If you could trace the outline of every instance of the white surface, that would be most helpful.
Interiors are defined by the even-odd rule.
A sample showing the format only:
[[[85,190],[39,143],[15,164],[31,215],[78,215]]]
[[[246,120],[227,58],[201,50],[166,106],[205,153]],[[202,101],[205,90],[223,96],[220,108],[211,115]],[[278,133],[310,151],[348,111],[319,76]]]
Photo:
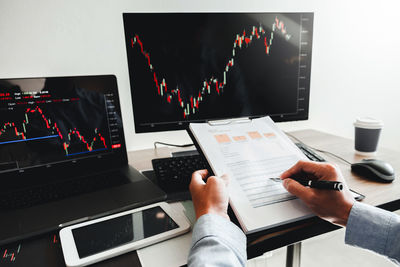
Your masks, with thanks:
[[[398,62],[400,62],[400,36],[397,32],[400,25],[398,14],[400,4],[398,0],[365,1],[357,0],[352,1],[340,0],[336,1],[306,0],[300,1],[282,0],[276,1],[254,0],[243,1],[235,0],[205,0],[201,1],[165,0],[140,1],[136,0],[87,0],[83,1],[37,0],[2,0],[0,4],[0,77],[21,77],[88,74],[115,73],[118,79],[128,150],[150,148],[155,140],[176,143],[191,142],[185,131],[148,134],[134,134],[134,130],[122,17],[122,12],[151,11],[155,12],[206,11],[273,11],[277,12],[308,11],[315,11],[310,106],[310,120],[305,122],[285,123],[280,126],[286,130],[312,128],[352,138],[354,134],[353,123],[356,117],[367,116],[381,118],[385,124],[379,145],[400,149],[398,118],[400,111],[400,84]]]
[[[190,124],[190,128],[209,163],[213,171],[217,175],[227,174],[231,177],[229,185],[230,204],[241,226],[245,233],[250,233],[301,219],[312,215],[311,211],[298,199],[287,199],[291,196],[283,187],[281,183],[272,182],[268,178],[278,177],[300,159],[306,160],[305,156],[275,125],[269,117],[254,119],[247,123],[234,123],[222,125],[210,125],[206,123],[196,123]],[[244,137],[245,141],[234,141],[234,137]],[[260,137],[255,137],[255,132]]]

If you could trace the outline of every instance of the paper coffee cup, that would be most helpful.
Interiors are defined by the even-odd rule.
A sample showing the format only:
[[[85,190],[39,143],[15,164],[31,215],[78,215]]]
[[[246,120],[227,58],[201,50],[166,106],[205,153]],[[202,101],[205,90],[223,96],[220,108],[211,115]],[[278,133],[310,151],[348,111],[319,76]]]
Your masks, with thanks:
[[[369,117],[364,117],[360,118],[357,118],[354,124],[355,128],[355,149],[357,154],[364,155],[374,155],[376,152],[378,144],[380,133],[383,127],[382,121]]]

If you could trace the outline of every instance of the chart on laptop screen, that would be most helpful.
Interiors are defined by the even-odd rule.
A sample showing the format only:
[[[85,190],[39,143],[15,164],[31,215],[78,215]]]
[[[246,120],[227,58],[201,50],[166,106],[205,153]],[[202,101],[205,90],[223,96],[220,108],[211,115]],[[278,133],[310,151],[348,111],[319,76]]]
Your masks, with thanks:
[[[0,171],[18,169],[96,155],[109,152],[121,146],[120,137],[118,133],[118,122],[119,118],[115,109],[115,98],[112,91],[107,91],[94,85],[96,78],[81,78],[77,79],[67,78],[20,79],[0,80]]]

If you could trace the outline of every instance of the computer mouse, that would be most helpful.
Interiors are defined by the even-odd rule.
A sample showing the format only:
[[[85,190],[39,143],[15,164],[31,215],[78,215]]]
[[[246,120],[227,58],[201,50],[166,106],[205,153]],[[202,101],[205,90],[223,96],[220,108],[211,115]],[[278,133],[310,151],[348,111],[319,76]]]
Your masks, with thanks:
[[[352,172],[368,179],[374,180],[376,181],[390,183],[395,179],[395,173],[393,167],[388,163],[381,160],[373,159],[363,159],[361,162],[352,164],[351,167]]]

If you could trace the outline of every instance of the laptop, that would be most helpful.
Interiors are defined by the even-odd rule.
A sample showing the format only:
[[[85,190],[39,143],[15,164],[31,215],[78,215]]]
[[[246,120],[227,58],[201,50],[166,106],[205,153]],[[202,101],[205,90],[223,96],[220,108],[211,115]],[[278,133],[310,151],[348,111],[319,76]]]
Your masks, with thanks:
[[[94,76],[54,77],[17,79],[0,79],[0,238],[0,245],[55,230],[71,224],[163,200],[166,198],[166,194],[140,173],[128,164],[116,77],[112,75]]]

